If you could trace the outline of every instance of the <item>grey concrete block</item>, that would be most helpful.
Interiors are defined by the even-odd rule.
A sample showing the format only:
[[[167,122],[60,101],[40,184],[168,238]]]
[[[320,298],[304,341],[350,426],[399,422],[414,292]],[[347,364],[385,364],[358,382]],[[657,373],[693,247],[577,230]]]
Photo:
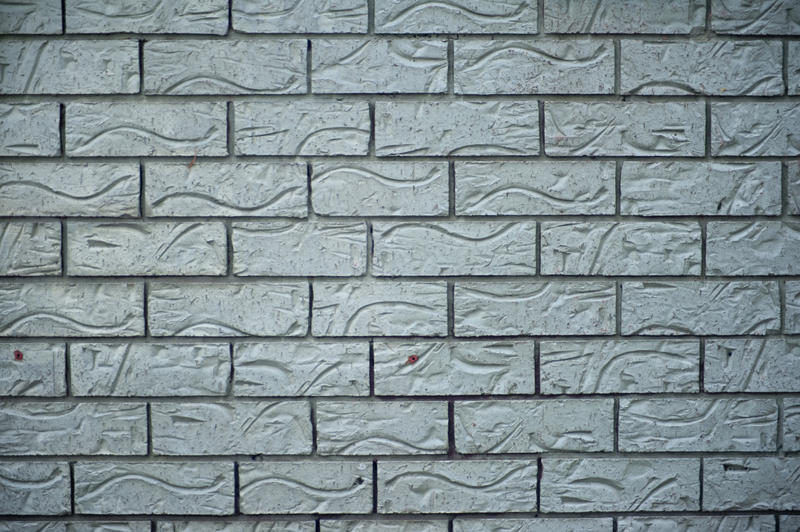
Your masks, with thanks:
[[[633,517],[629,516],[621,517],[618,521],[618,532],[645,532],[659,530],[668,530],[678,532],[705,532],[709,530],[716,530],[722,532],[775,532],[775,520],[773,516],[766,515],[738,516],[729,515],[725,516],[707,516]]]
[[[613,340],[543,341],[540,346],[540,367],[541,391],[545,394],[643,393],[684,393],[697,392],[699,388],[699,343],[695,340],[644,340],[624,339]]]
[[[456,451],[463,453],[473,454],[514,453],[543,453],[555,451],[593,452],[614,451],[614,405],[612,399],[564,399],[559,400],[489,401],[456,401],[455,406],[454,421]]]
[[[604,518],[596,517],[588,519],[574,518],[494,518],[482,519],[457,517],[453,522],[453,532],[610,532],[613,528],[612,518]]]
[[[455,164],[455,191],[456,211],[457,215],[517,215],[614,214],[614,184],[615,166],[613,162],[554,162],[526,161],[522,162],[468,162]]]
[[[705,369],[704,374],[705,392],[791,392],[800,388],[800,339],[788,337],[781,338],[741,339],[735,338],[706,341],[705,351]]]
[[[800,516],[796,515],[782,515],[778,517],[778,521],[780,524],[781,530],[795,530],[800,529]]]
[[[144,33],[182,33],[205,34],[224,34],[228,27],[228,7],[225,0],[148,0],[138,3],[127,3],[120,0],[70,0],[66,10],[66,29],[68,33],[116,33],[121,32]]]
[[[26,456],[47,455],[147,455],[147,420],[145,404],[123,403],[104,404],[100,403],[40,402],[17,402],[12,404],[6,404],[0,412],[0,424],[3,428],[0,438],[0,455]]]
[[[114,521],[85,521],[81,522],[71,522],[65,523],[66,528],[66,532],[150,532],[150,523],[147,521],[130,521],[126,522]]]
[[[788,193],[788,214],[795,215],[800,215],[800,161],[787,161]]]
[[[212,156],[227,155],[226,132],[227,115],[225,103],[169,103],[105,102],[101,103],[70,103],[66,105],[66,152],[68,156],[162,156],[191,155]]]
[[[74,217],[97,216],[113,217],[138,215],[140,178],[138,165],[129,163],[10,163],[0,163],[0,210],[10,216],[69,216]]]
[[[320,520],[320,532],[446,532],[448,529],[448,520],[388,520],[378,521],[356,520]]]
[[[778,0],[769,3],[753,2],[746,0],[710,0],[711,14],[711,29],[717,33],[745,35],[749,34],[766,35],[782,35],[786,34],[795,35],[800,35],[800,7],[792,0]]]
[[[315,523],[312,519],[302,521],[207,521],[182,521],[158,522],[157,527],[157,532],[315,532]]]
[[[48,521],[7,521],[0,522],[0,532],[66,532],[66,522]]]
[[[699,510],[700,485],[699,480],[700,460],[663,458],[654,459],[624,458],[546,458],[542,460],[542,473],[540,483],[542,512],[583,512],[674,511]]]
[[[787,72],[788,94],[792,95],[796,95],[800,94],[800,42],[795,41],[791,41],[788,43],[787,56]]]
[[[245,284],[229,282],[211,284],[205,283],[190,283],[152,282],[148,292],[148,324],[152,336],[279,336],[303,336],[308,328],[309,287],[307,283],[277,283],[260,281]]]
[[[370,116],[367,102],[348,102],[305,100],[292,101],[254,102],[234,102],[235,124],[235,151],[237,155],[367,155],[370,133]]]
[[[315,282],[313,286],[314,292],[312,330],[313,336],[444,336],[447,331],[447,306],[446,285],[442,282],[417,282],[368,281],[344,283]]]
[[[756,96],[782,95],[784,88],[782,69],[782,45],[775,41],[735,41],[695,42],[633,41],[624,40],[621,46],[621,68],[620,89],[625,94],[666,95],[702,94],[721,96],[749,95]]]
[[[454,296],[455,336],[557,335],[614,334],[615,290],[613,283],[608,281],[564,282],[527,282],[514,282],[456,283]]]
[[[800,459],[793,457],[738,457],[734,458],[704,458],[703,493],[704,509],[714,511],[739,510],[796,510],[800,508],[800,485],[797,481],[800,470]]]
[[[684,34],[702,32],[705,25],[706,0],[665,0],[656,3],[637,0],[544,0],[544,31],[549,33],[627,33]]]
[[[226,272],[227,260],[227,239],[225,226],[219,222],[125,222],[67,222],[67,253],[66,268],[69,274],[78,276],[93,275],[221,275]]]
[[[240,482],[240,507],[243,514],[291,514],[328,513],[347,514],[370,513],[372,506],[372,493],[373,489],[372,466],[370,462],[337,461],[333,462],[307,461],[303,462],[276,462],[242,463],[239,468]]]
[[[281,94],[306,92],[306,57],[307,45],[305,40],[294,39],[273,41],[233,40],[204,41],[196,40],[156,40],[146,42],[144,48],[144,92],[154,94],[188,95],[193,94]]]
[[[0,34],[58,34],[62,32],[61,13],[61,2],[57,0],[7,0],[0,3]]]
[[[143,287],[141,283],[109,282],[84,282],[58,281],[51,283],[25,283],[8,281],[0,283],[0,336],[136,336],[144,334],[143,301]]]
[[[654,103],[634,102],[610,103],[551,102],[545,103],[545,151],[549,156],[701,156],[705,154],[705,110],[701,102],[682,102]]]
[[[5,67],[0,93],[5,94],[83,94],[134,93],[139,91],[139,76],[138,43],[132,40],[122,41],[79,40],[67,41],[52,40],[48,41],[5,41],[0,53],[0,61]]]
[[[138,514],[231,515],[234,510],[234,469],[232,463],[218,462],[80,462],[74,465],[74,484],[75,514]]]
[[[709,335],[744,334],[762,335],[777,331],[780,325],[778,287],[775,281],[657,281],[622,283],[621,324],[623,335]]]
[[[367,225],[363,222],[309,222],[278,221],[274,222],[248,222],[234,223],[232,227],[233,273],[240,276],[267,275],[280,276],[358,276],[366,273],[367,251]]]
[[[800,451],[800,398],[792,398],[788,397],[783,399],[782,422],[782,427],[783,431],[782,438],[782,449],[788,451]]]
[[[779,215],[781,210],[780,162],[729,163],[668,161],[648,162],[623,161],[621,175],[621,214],[648,216],[674,216],[721,215],[734,216],[757,215]]]
[[[533,394],[535,390],[534,375],[534,346],[533,341],[461,342],[375,342],[373,346],[374,354],[374,386],[376,395],[499,395],[519,393]],[[417,356],[417,362],[408,363],[411,356]]]
[[[447,40],[396,39],[312,39],[312,93],[444,93],[447,89]]]
[[[71,343],[70,348],[69,363],[72,395],[81,396],[199,396],[222,395],[227,391],[230,369],[229,344],[127,343]]]
[[[235,373],[232,385],[234,396],[363,396],[369,394],[369,345],[363,342],[332,343],[328,342],[283,342],[255,343],[251,342],[234,344],[233,359]]]
[[[373,275],[379,276],[496,275],[534,275],[536,271],[536,222],[469,222],[460,221],[431,223],[423,222],[373,223]]]
[[[537,33],[537,9],[535,4],[527,0],[503,0],[499,2],[488,0],[458,0],[451,2],[433,2],[422,0],[376,0],[375,21],[376,31],[380,33],[494,33],[533,34]]]
[[[0,156],[52,156],[59,155],[61,150],[61,143],[59,129],[59,103],[37,103],[35,104],[0,104]]]
[[[228,217],[255,216],[305,217],[307,213],[307,192],[306,165],[298,162],[224,162],[197,161],[189,168],[187,163],[149,162],[145,164],[145,214],[153,216],[172,216],[177,217],[200,216],[224,216]]]
[[[758,221],[748,222],[709,222],[707,226],[706,247],[707,274],[715,275],[800,275],[800,222],[784,221],[780,222]]]
[[[305,401],[228,401],[208,403],[191,403],[157,402],[151,403],[151,423],[152,453],[158,455],[214,455],[247,454],[310,454],[312,449],[311,405]]]
[[[710,147],[712,155],[743,156],[795,156],[800,154],[800,138],[796,133],[796,126],[800,119],[800,104],[793,102],[771,102],[767,102],[719,103],[715,102],[711,103],[711,143]]]
[[[552,222],[541,224],[541,273],[549,275],[699,275],[701,271],[701,231],[698,223],[662,222]]]
[[[535,511],[537,504],[536,484],[537,466],[534,460],[470,460],[466,461],[444,461],[378,462],[378,513],[405,513],[409,512],[432,513]],[[435,493],[435,497],[429,495]]]
[[[61,224],[55,220],[50,222],[0,222],[0,276],[34,276],[59,275],[62,269],[61,258]]]
[[[0,396],[31,396],[54,397],[66,395],[65,364],[65,345],[61,343],[37,343],[3,342],[0,346]],[[14,353],[19,350],[22,354],[22,360],[17,360]]]
[[[70,468],[67,462],[15,462],[13,463],[0,463],[0,513],[7,515],[64,515],[70,513]]]
[[[784,324],[784,332],[791,334],[800,334],[800,281],[785,281],[785,288]]]
[[[454,89],[456,94],[610,94],[614,92],[614,48],[612,41],[557,41],[455,40]]]
[[[295,0],[288,9],[289,4],[277,3],[270,0],[232,0],[232,26],[238,31],[249,33],[366,33],[368,13],[367,0],[329,0],[321,4],[315,0]]]
[[[448,169],[445,163],[413,162],[362,162],[356,163],[314,163],[311,181],[311,199],[314,211],[320,215],[335,216],[441,216],[448,214]]]
[[[375,148],[377,156],[408,156],[431,155],[463,156],[516,155],[539,155],[538,103],[534,101],[493,101],[405,102],[377,102],[375,110]]]
[[[715,398],[635,399],[621,398],[619,409],[619,450],[623,452],[703,452],[718,451],[767,452],[776,450],[778,413],[777,404],[774,399],[758,398]]]

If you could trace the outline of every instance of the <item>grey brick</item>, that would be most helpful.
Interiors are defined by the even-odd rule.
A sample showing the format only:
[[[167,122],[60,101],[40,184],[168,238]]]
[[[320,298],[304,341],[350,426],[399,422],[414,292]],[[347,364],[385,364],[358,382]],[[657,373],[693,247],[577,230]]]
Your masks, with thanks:
[[[563,42],[555,41],[455,40],[454,89],[456,94],[538,94],[559,93],[582,94],[610,94],[614,92],[614,48],[612,41],[575,41]]]
[[[748,222],[709,222],[707,226],[706,251],[707,273],[714,275],[800,275],[800,222],[784,222],[750,221]]]
[[[94,163],[38,163],[0,163],[0,210],[10,216],[104,216],[109,217],[138,215],[140,182],[138,165],[127,163],[98,164]]]
[[[403,343],[374,342],[374,387],[376,395],[499,395],[516,393],[531,394],[535,392],[534,375],[534,345],[532,341],[499,341],[495,342],[415,342]],[[408,358],[413,355],[418,356],[417,362],[409,363]]]
[[[62,33],[61,12],[61,2],[57,0],[5,0],[0,3],[0,34],[58,34]]]
[[[779,326],[779,300],[777,283],[770,281],[691,281],[623,283],[622,290],[621,317],[622,335],[708,335],[749,334],[760,335],[777,331]]]
[[[537,505],[536,484],[537,466],[534,460],[471,460],[467,461],[446,461],[378,462],[378,496],[377,507],[378,513],[448,513],[465,512],[476,513],[516,511],[535,511]],[[435,497],[429,495],[435,493]]]
[[[0,62],[6,66],[0,92],[4,94],[81,94],[134,93],[139,91],[138,43],[134,41],[98,41],[92,40],[70,41],[5,41],[0,53]]]
[[[777,0],[769,3],[753,2],[746,0],[711,0],[711,29],[717,33],[734,34],[757,34],[762,35],[783,34],[800,35],[800,7],[792,0]]]
[[[0,412],[0,424],[3,428],[0,438],[0,455],[23,455],[28,456],[52,454],[57,455],[143,455],[147,453],[147,430],[146,408],[144,404],[123,403],[105,404],[97,403],[43,402],[18,402],[11,404],[6,404]]]
[[[666,95],[702,94],[724,96],[747,95],[762,96],[783,94],[782,59],[782,44],[776,41],[741,41],[687,42],[639,41],[624,40],[621,49],[621,68],[620,89],[625,94]]]
[[[612,518],[604,518],[596,517],[588,519],[572,518],[524,518],[486,519],[464,518],[457,517],[453,522],[453,532],[610,532],[613,528]]]
[[[188,40],[184,41],[166,40],[147,41],[144,47],[144,89],[146,93],[183,95],[194,94],[263,94],[304,93],[306,89],[306,40],[269,41],[237,40],[213,41]]]
[[[433,275],[534,275],[536,271],[536,222],[469,222],[432,222],[373,223],[373,275],[382,276],[414,275],[418,276]]]
[[[699,343],[695,340],[601,340],[547,341],[540,343],[540,358],[541,392],[545,394],[641,393],[680,393],[697,392],[699,385]]]
[[[245,284],[230,282],[210,284],[204,283],[187,283],[155,282],[150,285],[148,296],[148,324],[152,336],[272,336],[276,335],[303,336],[308,328],[308,311],[309,289],[307,283],[252,282]]]
[[[537,33],[537,12],[536,3],[528,0],[505,0],[498,2],[490,0],[456,0],[452,2],[433,2],[422,0],[377,0],[375,8],[375,21],[376,31],[380,33],[496,33],[533,34]]]
[[[61,273],[61,226],[59,222],[0,222],[0,276],[32,276],[57,275]]]
[[[5,521],[0,523],[0,532],[66,532],[66,523],[62,522],[52,521],[48,522],[44,521]]]
[[[788,338],[734,339],[711,340],[706,342],[705,353],[705,391],[712,392],[790,392],[800,389],[800,339]]]
[[[250,222],[234,223],[232,227],[233,273],[241,276],[264,275],[291,276],[357,276],[365,273],[367,257],[367,225],[363,222],[311,222],[278,221],[274,222]]]
[[[701,271],[701,231],[698,223],[662,222],[559,222],[543,223],[541,231],[541,272],[546,275],[699,275]]]
[[[366,101],[349,103],[333,101],[298,100],[269,102],[234,102],[235,117],[235,150],[237,155],[367,155],[370,133],[370,121],[368,105]]]
[[[791,334],[800,334],[800,281],[785,281],[785,297],[784,320],[784,332]]]
[[[235,343],[233,354],[234,368],[233,393],[238,396],[304,396],[308,395],[329,396],[363,396],[369,394],[369,347],[367,343],[353,342],[344,343],[314,342],[284,342],[263,343]]]
[[[311,183],[311,199],[315,213],[330,216],[439,216],[448,214],[448,169],[445,163],[411,162],[359,162],[355,164],[331,163],[314,164]]]
[[[307,216],[307,198],[306,165],[298,162],[202,162],[189,166],[185,163],[145,163],[145,214],[156,216],[229,216],[272,216],[303,217]]]
[[[787,72],[788,94],[793,95],[800,95],[800,42],[796,41],[788,41],[787,58]]]
[[[17,462],[15,463],[0,463],[0,514],[11,515],[64,515],[70,513],[70,471],[69,464],[65,462]]]
[[[60,281],[49,283],[22,283],[10,282],[0,282],[0,336],[136,336],[144,334],[143,303],[143,288],[141,283],[109,282],[80,282]]]
[[[296,0],[291,5],[269,0],[232,0],[232,23],[235,30],[247,33],[366,33],[368,24],[367,20],[368,14],[367,0],[329,0],[321,4],[315,0]]]
[[[223,223],[179,222],[67,222],[67,271],[72,275],[221,275],[226,272],[227,252],[226,228]]]
[[[86,521],[82,522],[70,522],[66,523],[66,532],[150,532],[150,522],[146,521],[132,521],[128,522],[110,521],[89,522]]]
[[[650,459],[628,458],[543,458],[540,484],[542,512],[674,511],[699,510],[700,487],[698,474],[700,466],[700,459],[670,459],[666,458]]]
[[[749,156],[791,156],[800,154],[800,138],[796,133],[796,126],[800,119],[800,104],[793,102],[750,102],[738,103],[726,102],[722,103],[712,102],[711,107],[711,146],[711,155]]]
[[[64,396],[66,392],[65,369],[65,345],[61,343],[29,343],[9,342],[0,344],[0,396],[32,396],[51,397]],[[13,354],[18,349],[23,355],[23,360],[16,360]]]
[[[779,215],[781,210],[780,162],[757,162],[746,164],[732,163],[671,161],[645,162],[623,161],[621,175],[621,213],[645,216],[675,216],[716,215],[741,216],[758,214],[763,215]]]
[[[72,343],[70,347],[70,362],[71,394],[79,396],[203,396],[224,394],[227,389],[230,370],[229,344],[125,343]]]
[[[308,461],[304,462],[276,462],[242,463],[239,469],[241,486],[240,491],[241,513],[248,514],[336,513],[340,514],[369,513],[372,507],[372,464],[368,462],[337,461],[333,462]]]
[[[451,156],[539,155],[538,103],[534,101],[442,101],[438,102],[377,102],[375,113],[375,149],[378,156],[446,155]]]
[[[704,458],[703,489],[704,510],[718,511],[727,510],[800,510],[800,485],[797,481],[800,470],[800,459],[793,457],[748,457],[744,458]]]
[[[313,55],[312,88],[313,93],[444,93],[447,89],[447,40],[393,39],[313,39],[312,44]]]
[[[315,521],[305,521],[263,521],[259,522],[245,521],[185,521],[159,522],[157,532],[315,532]]]
[[[800,215],[800,161],[787,161],[788,195],[788,207],[787,214],[796,215]]]
[[[614,403],[612,399],[566,399],[562,400],[489,401],[456,401],[454,414],[455,442],[457,451],[463,453],[535,453],[555,451],[593,452],[614,450]]]
[[[702,102],[673,102],[665,103],[631,102],[613,103],[547,102],[545,106],[545,152],[550,156],[702,156],[705,152],[705,112]]]
[[[70,0],[66,9],[66,28],[68,33],[169,33],[224,34],[228,27],[228,8],[226,0],[148,0],[144,3],[127,3],[122,0]]]
[[[775,399],[719,398],[631,399],[621,398],[619,409],[619,450],[623,452],[676,452],[695,451],[699,452],[720,451],[776,451],[776,441],[778,412]]]
[[[156,155],[160,156],[191,155],[211,156],[227,155],[226,136],[226,107],[224,103],[159,103],[105,102],[101,103],[70,103],[66,105],[66,151],[68,156],[141,156]]]
[[[347,401],[319,401],[316,408],[317,452],[322,455],[446,454],[448,447],[448,408],[445,402],[419,402]]]
[[[782,439],[783,444],[782,449],[788,451],[800,451],[800,398],[790,398],[788,397],[783,399],[782,423],[783,430]]]
[[[614,334],[615,292],[613,283],[608,281],[574,282],[567,283],[557,282],[526,281],[511,283],[490,282],[484,283],[456,283],[454,296],[455,326],[455,336],[558,335]]]
[[[729,516],[684,516],[662,517],[623,517],[618,520],[618,532],[645,532],[659,530],[668,530],[678,532],[705,532],[711,530],[722,532],[775,532],[775,521],[773,516],[765,515],[743,516]]]
[[[457,215],[511,215],[614,214],[614,184],[615,166],[613,162],[552,162],[526,161],[522,162],[468,162],[455,164],[455,191],[456,211]]]
[[[75,514],[138,514],[231,515],[234,510],[234,472],[232,463],[216,462],[119,462],[112,463],[96,462],[78,463],[74,467],[74,484]]]
[[[544,31],[548,33],[645,33],[678,34],[694,33],[704,31],[706,0],[664,0],[655,3],[637,0],[541,0],[544,4]]]
[[[151,404],[151,415],[152,453],[158,455],[185,455],[272,454],[309,454],[312,449],[312,430],[310,418],[311,412],[309,403],[305,401],[231,401],[207,403],[168,403],[156,402]]]
[[[395,520],[373,521],[361,520],[320,520],[321,532],[446,532],[448,529],[448,520],[405,520],[403,521]]]
[[[416,282],[368,281],[344,283],[314,282],[314,291],[312,331],[314,336],[445,336],[447,329],[447,308],[446,285],[442,282]]]
[[[800,516],[796,515],[783,515],[778,517],[780,525],[780,530],[795,530],[800,529]]]
[[[59,127],[59,105],[55,103],[38,103],[36,104],[0,104],[0,156],[54,156],[60,154],[61,146]]]

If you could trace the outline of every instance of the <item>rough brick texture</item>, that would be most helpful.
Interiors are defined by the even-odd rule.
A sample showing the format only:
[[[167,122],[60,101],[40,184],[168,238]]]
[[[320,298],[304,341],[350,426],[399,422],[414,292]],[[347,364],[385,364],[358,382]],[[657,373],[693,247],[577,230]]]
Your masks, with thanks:
[[[0,0],[0,532],[746,532],[786,532],[800,529],[800,1],[779,0]]]

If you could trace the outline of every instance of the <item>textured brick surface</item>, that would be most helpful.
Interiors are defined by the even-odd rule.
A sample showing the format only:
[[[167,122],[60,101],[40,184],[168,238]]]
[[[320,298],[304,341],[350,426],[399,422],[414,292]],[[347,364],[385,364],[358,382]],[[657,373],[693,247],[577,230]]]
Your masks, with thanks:
[[[0,222],[0,276],[33,276],[56,275],[61,274],[61,225],[57,222]]]
[[[18,462],[18,463],[0,463],[0,493],[2,497],[0,504],[0,511],[6,515],[62,515],[70,513],[70,465],[65,462]]]
[[[104,0],[73,0],[67,5],[65,15],[67,32],[72,33],[113,33],[120,32],[224,34],[228,25],[228,13],[226,0],[151,0],[138,4],[130,4],[116,0],[108,2]]]
[[[61,147],[58,130],[59,126],[59,106],[54,103],[42,103],[38,104],[0,104],[0,156],[54,156],[59,154]]]
[[[57,0],[24,0],[22,1],[5,1],[0,4],[0,33],[19,34],[60,34],[62,29],[61,20],[61,3]]]
[[[451,2],[431,2],[423,0],[377,0],[375,17],[376,31],[382,33],[537,33],[537,11],[535,5],[526,0],[504,0],[500,2],[492,2],[484,0],[458,0]]]
[[[38,396],[47,397],[64,396],[66,392],[65,363],[65,345],[61,343],[28,343],[21,345],[10,342],[2,342],[0,346],[0,389],[0,396]],[[15,360],[14,351],[21,351],[23,360]]]
[[[795,156],[800,154],[800,142],[793,126],[800,120],[800,105],[796,102],[761,102],[733,103],[711,103],[711,155],[748,156]]]
[[[363,33],[367,31],[367,17],[368,13],[367,0],[329,0],[321,4],[311,0],[296,0],[292,2],[276,2],[268,0],[231,0],[232,25],[238,31],[249,33]]]
[[[544,28],[547,33],[645,33],[682,34],[702,31],[704,27],[706,1],[682,0],[668,0],[658,3],[635,0],[614,0],[607,2],[600,0],[544,0]]]
[[[800,507],[800,486],[796,481],[800,468],[800,461],[795,457],[748,457],[744,458],[708,458],[704,460],[704,469],[703,473],[704,485],[703,491],[704,507],[709,510],[759,510],[763,509],[796,510]]]
[[[705,370],[705,389],[710,392],[767,392],[792,391],[800,387],[800,340],[793,338],[777,339],[773,338],[747,339],[732,339],[713,340],[706,343],[704,366]]]

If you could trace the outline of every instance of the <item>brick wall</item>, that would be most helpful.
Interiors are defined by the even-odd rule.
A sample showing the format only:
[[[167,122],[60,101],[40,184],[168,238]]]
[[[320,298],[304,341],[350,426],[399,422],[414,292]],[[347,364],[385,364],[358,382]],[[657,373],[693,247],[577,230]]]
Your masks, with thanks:
[[[526,531],[794,531],[800,528],[800,4],[793,0],[140,0],[0,0],[0,461],[0,531]]]

